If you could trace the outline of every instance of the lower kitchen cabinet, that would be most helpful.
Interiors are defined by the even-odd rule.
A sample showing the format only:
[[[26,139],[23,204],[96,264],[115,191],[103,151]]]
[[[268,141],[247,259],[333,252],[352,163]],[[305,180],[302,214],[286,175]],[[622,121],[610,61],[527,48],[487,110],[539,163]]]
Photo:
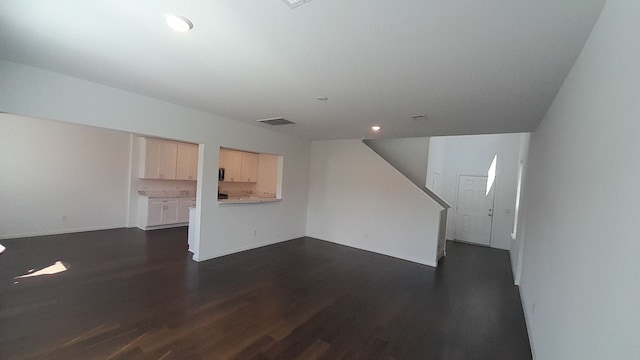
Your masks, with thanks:
[[[138,202],[138,208],[137,227],[144,230],[155,228],[162,228],[180,226],[186,226],[188,223],[188,208],[195,205],[195,199],[187,198],[150,198],[146,196],[140,196]]]
[[[159,225],[163,223],[162,219],[163,217],[164,205],[160,205],[154,204],[153,205],[149,204],[147,207],[147,211],[146,222],[143,222],[145,226],[150,226]],[[139,224],[140,224],[140,219],[138,220]]]
[[[196,203],[197,202],[193,199],[181,199],[179,200],[178,211],[178,215],[177,213],[179,223],[188,223],[189,221],[189,208],[191,207],[195,207]]]

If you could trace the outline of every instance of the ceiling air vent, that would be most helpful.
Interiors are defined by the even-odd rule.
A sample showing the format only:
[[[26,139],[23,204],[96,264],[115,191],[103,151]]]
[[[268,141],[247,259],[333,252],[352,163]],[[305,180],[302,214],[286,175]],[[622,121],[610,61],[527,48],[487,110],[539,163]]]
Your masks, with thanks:
[[[295,123],[282,117],[276,117],[278,118],[273,118],[257,120],[258,122],[271,125],[278,125],[295,124]]]
[[[283,0],[289,7],[294,8],[304,4],[312,0]]]

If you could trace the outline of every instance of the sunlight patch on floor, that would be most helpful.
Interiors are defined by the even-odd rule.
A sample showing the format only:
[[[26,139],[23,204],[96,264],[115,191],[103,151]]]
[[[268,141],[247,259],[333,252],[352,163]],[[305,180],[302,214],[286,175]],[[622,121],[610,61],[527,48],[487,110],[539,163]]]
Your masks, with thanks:
[[[68,269],[61,261],[57,261],[52,265],[37,271],[34,269],[29,270],[27,274],[15,277],[14,279],[20,279],[24,278],[35,277],[45,275],[51,275],[66,271]]]

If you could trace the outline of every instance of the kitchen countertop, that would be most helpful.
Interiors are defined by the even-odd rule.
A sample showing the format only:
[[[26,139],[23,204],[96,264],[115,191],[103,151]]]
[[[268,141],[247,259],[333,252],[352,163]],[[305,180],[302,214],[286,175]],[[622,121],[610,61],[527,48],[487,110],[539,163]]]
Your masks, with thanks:
[[[166,191],[138,191],[138,196],[145,196],[149,198],[190,198],[195,199],[196,196],[195,193],[191,193],[190,191],[173,191],[170,190]]]
[[[194,199],[197,198],[193,195],[179,195],[175,196],[153,195],[138,195],[141,196],[145,196],[151,199],[156,198],[189,198]]]
[[[230,197],[227,199],[218,199],[218,205],[221,206],[227,205],[248,204],[263,203],[270,202],[274,202],[281,201],[281,199],[273,198],[265,198],[253,196],[239,196],[235,197]]]

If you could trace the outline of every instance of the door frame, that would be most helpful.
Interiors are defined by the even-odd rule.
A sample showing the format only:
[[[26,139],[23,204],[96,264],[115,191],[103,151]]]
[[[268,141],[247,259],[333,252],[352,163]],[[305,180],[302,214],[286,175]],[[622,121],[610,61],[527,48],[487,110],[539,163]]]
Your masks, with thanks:
[[[460,183],[460,178],[463,176],[478,177],[482,177],[489,178],[486,174],[484,175],[468,174],[456,174],[456,192],[455,203],[453,207],[454,211],[452,223],[453,229],[453,241],[457,241],[474,245],[481,246],[491,247],[493,236],[493,221],[495,217],[495,198],[496,194],[497,174],[494,183],[494,187],[492,203],[492,209],[493,209],[491,218],[490,223],[489,240],[489,244],[487,245],[475,243],[465,241],[456,239],[456,226],[458,206],[459,189]]]

